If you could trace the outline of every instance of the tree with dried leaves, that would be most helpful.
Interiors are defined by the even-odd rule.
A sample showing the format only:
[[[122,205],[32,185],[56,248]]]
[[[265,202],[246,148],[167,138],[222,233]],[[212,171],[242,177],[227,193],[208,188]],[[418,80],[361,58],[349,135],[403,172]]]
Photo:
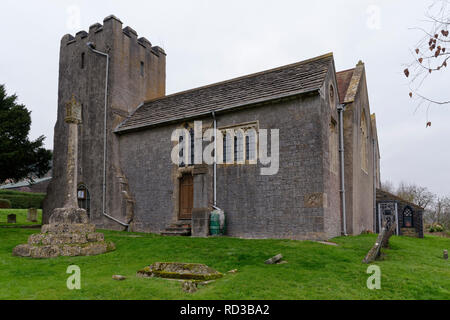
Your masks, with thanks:
[[[450,196],[439,196],[433,193],[426,188],[412,183],[401,182],[396,189],[392,182],[388,181],[381,182],[381,189],[391,193],[405,200],[415,204],[425,209],[424,214],[424,221],[429,224],[438,224],[443,225],[445,229],[450,230]]]
[[[409,63],[403,71],[405,75],[409,80],[410,91],[408,95],[418,103],[417,108],[425,104],[428,108],[432,105],[443,105],[450,104],[450,97],[439,97],[431,98],[425,93],[424,84],[431,85],[434,78],[429,77],[437,72],[443,72],[450,63],[450,37],[449,33],[450,19],[450,0],[436,0],[428,9],[426,14],[428,29],[420,28],[414,28],[421,31],[423,35],[412,51],[413,61]],[[427,120],[426,128],[431,126],[431,122]],[[448,91],[442,94],[448,94]]]
[[[418,186],[418,185],[401,182],[397,190],[396,195],[405,200],[415,204],[421,207],[426,209],[431,205],[434,200],[436,196],[430,191],[425,187]]]
[[[429,219],[432,224],[439,224],[444,225],[448,230],[450,227],[450,197],[446,196],[442,197],[437,197],[433,204],[432,209],[427,212]]]

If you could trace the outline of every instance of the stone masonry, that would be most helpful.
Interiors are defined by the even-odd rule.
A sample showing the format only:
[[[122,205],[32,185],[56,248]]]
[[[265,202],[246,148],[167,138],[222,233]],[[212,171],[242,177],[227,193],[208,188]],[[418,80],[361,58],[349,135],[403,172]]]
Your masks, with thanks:
[[[103,234],[95,232],[95,226],[89,223],[86,211],[78,207],[77,198],[77,183],[76,179],[78,135],[78,126],[81,122],[81,105],[76,101],[74,96],[66,105],[66,114],[65,121],[68,125],[67,161],[66,174],[65,195],[64,208],[55,208],[49,220],[49,224],[43,225],[40,234],[34,234],[29,237],[27,244],[19,245],[13,249],[13,255],[25,257],[40,258],[51,258],[59,256],[67,256],[94,255],[104,253],[115,249],[114,243],[105,242]]]

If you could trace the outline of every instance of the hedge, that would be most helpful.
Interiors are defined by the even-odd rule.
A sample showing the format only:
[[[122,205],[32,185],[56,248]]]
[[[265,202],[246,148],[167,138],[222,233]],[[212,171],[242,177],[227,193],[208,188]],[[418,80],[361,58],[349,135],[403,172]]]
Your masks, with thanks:
[[[11,202],[9,200],[5,199],[0,199],[0,208],[5,209],[3,208],[9,209],[7,208],[11,208]]]
[[[11,208],[16,209],[20,209],[37,208],[41,209],[43,201],[46,195],[45,193],[32,193],[15,191],[7,190],[0,190],[0,198],[8,200],[11,204]]]

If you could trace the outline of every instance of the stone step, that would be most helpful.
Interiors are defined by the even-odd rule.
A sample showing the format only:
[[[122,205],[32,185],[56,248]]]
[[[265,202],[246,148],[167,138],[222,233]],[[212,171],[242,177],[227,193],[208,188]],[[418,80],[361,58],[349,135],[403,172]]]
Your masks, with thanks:
[[[190,236],[191,234],[191,230],[189,229],[190,230],[180,231],[168,231],[168,230],[161,232],[161,235],[166,236]]]
[[[182,228],[191,228],[191,223],[189,222],[175,222],[177,223],[173,223],[169,225],[169,227]]]
[[[417,231],[413,228],[401,228],[401,234],[404,236],[414,237],[418,237],[418,235]]]
[[[191,221],[189,220],[183,220],[172,223],[168,226],[166,228],[162,233],[161,231],[161,235],[168,236],[190,236],[191,234]]]
[[[179,232],[187,231],[191,231],[191,227],[184,227],[174,226],[170,226],[165,229],[167,231],[181,231]]]

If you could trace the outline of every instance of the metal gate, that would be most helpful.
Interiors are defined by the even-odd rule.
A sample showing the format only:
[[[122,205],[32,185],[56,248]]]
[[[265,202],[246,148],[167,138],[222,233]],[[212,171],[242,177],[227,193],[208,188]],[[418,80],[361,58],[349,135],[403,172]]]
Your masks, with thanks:
[[[392,223],[396,223],[396,235],[400,234],[399,233],[398,218],[398,207],[396,202],[384,202],[378,204],[378,229],[380,233],[383,226],[385,226],[388,230],[392,224]]]

